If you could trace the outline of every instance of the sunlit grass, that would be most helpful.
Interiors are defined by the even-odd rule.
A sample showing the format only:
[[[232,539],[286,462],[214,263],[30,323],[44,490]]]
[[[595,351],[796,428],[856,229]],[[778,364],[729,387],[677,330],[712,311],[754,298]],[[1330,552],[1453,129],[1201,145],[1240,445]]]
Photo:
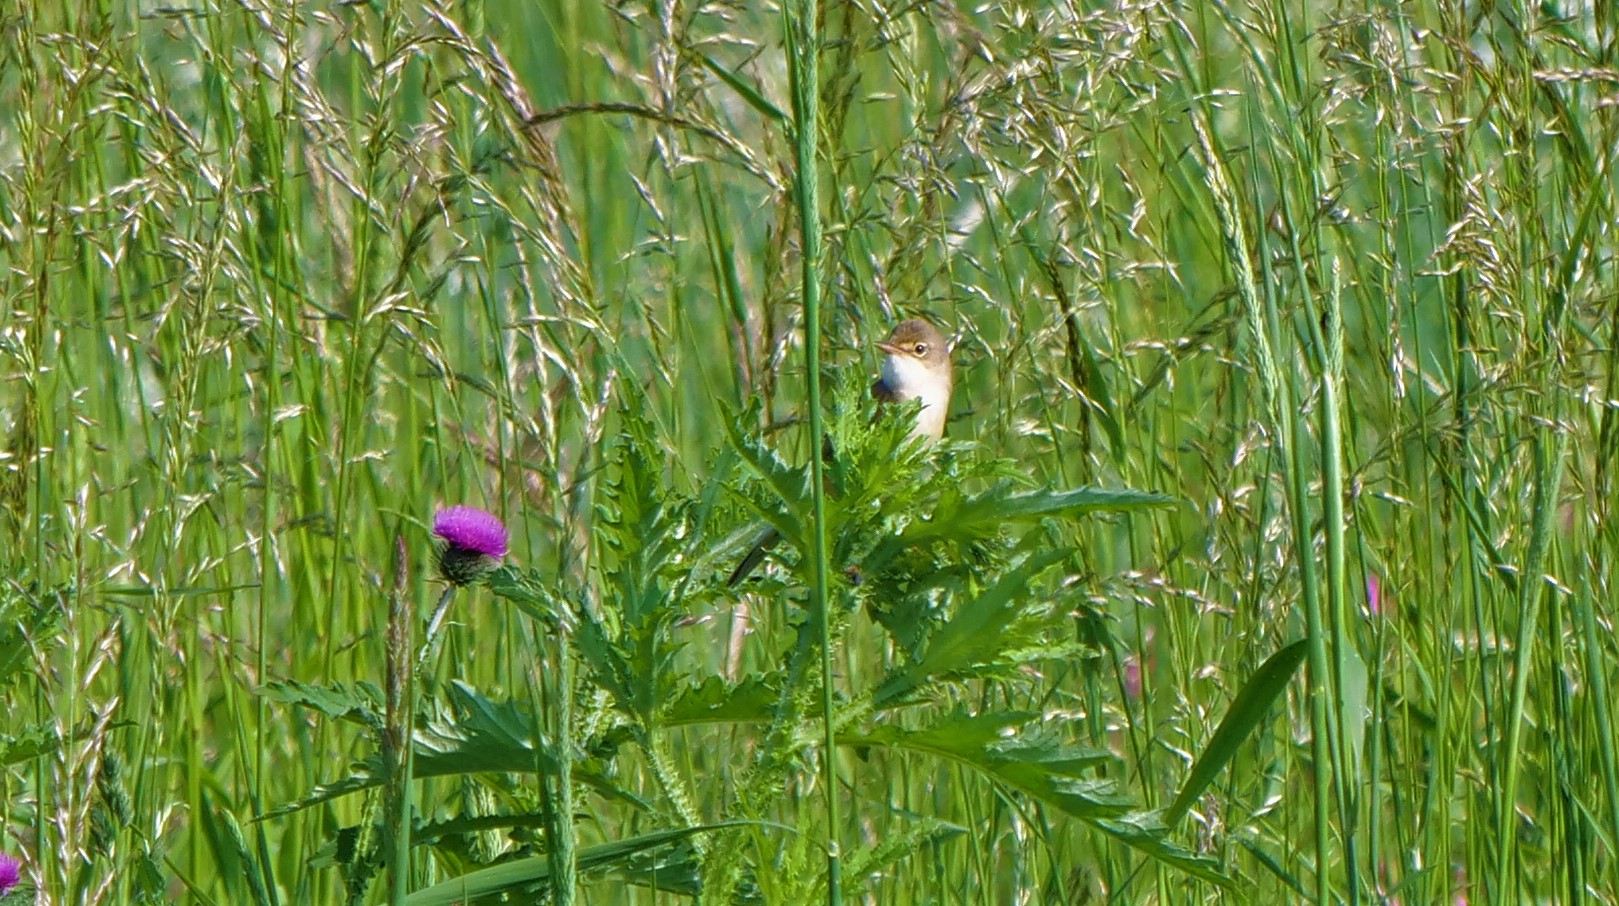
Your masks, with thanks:
[[[1124,4],[887,7],[822,0],[820,313],[827,393],[844,407],[876,371],[872,345],[900,316],[926,315],[955,339],[956,394],[946,450],[912,463],[866,433],[868,412],[827,409],[841,455],[896,483],[879,496],[916,520],[1011,475],[1034,495],[1084,486],[1173,497],[1176,505],[1084,515],[1077,498],[1050,497],[1000,536],[963,529],[855,584],[843,570],[890,554],[905,525],[834,505],[833,730],[839,828],[828,828],[818,642],[799,632],[808,617],[793,544],[745,593],[724,581],[761,515],[794,513],[811,457],[805,420],[801,237],[784,16],[759,4],[13,4],[0,17],[0,676],[8,714],[1,845],[48,903],[384,903],[388,872],[354,853],[384,844],[386,808],[376,789],[285,812],[379,752],[397,539],[405,540],[404,589],[417,644],[440,591],[428,531],[435,509],[477,505],[502,517],[512,532],[511,570],[495,586],[458,592],[433,668],[414,678],[422,731],[522,731],[510,748],[437,736],[452,762],[470,751],[514,760],[471,774],[415,772],[412,892],[523,854],[555,868],[577,862],[580,902],[676,902],[673,877],[766,903],[824,901],[825,840],[844,847],[844,886],[869,902],[1613,902],[1619,763],[1615,763],[1612,560],[1617,421],[1613,149],[1619,146],[1619,32],[1604,6]],[[1113,783],[1134,818],[1169,807],[1240,692],[1274,653],[1309,638],[1307,661],[1181,820],[1151,840],[1206,858],[1229,890],[1038,785],[1077,778]],[[1000,629],[970,669],[911,676],[913,701],[884,700],[944,629],[902,599],[906,581],[956,582],[940,599],[952,610],[1006,580],[1019,587]],[[1113,757],[1067,774],[998,775],[971,733],[995,731]],[[577,848],[546,860],[561,814]]]

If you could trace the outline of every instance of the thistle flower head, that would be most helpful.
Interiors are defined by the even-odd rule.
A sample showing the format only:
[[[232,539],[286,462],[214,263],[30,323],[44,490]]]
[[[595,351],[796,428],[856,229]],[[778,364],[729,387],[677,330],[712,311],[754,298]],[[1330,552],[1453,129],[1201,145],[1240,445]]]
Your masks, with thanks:
[[[438,559],[439,570],[444,579],[457,586],[470,584],[495,567],[508,550],[508,533],[502,522],[492,514],[470,506],[454,506],[437,512],[431,532],[442,541]]]
[[[20,880],[21,864],[18,859],[6,853],[0,853],[0,895],[8,894],[17,886]]]

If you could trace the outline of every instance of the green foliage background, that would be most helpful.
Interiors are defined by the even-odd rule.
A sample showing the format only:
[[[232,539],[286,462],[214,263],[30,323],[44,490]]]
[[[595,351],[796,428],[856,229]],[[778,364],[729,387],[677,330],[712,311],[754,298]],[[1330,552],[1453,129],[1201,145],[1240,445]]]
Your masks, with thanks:
[[[870,902],[1274,901],[1324,893],[1358,902],[1614,901],[1619,792],[1612,721],[1616,303],[1614,157],[1619,141],[1619,12],[1612,3],[836,3],[823,9],[824,349],[852,401],[877,364],[870,345],[900,316],[927,315],[957,339],[953,438],[966,494],[1014,471],[1035,489],[1132,488],[1173,496],[1177,506],[1097,519],[1057,510],[977,541],[1058,551],[1018,598],[1022,655],[931,680],[904,718],[847,727],[845,839]],[[743,766],[769,744],[749,719],[675,720],[668,708],[757,716],[795,694],[760,686],[794,649],[802,599],[789,567],[740,595],[721,583],[773,496],[767,455],[805,462],[790,100],[781,10],[755,3],[153,3],[9,0],[0,9],[0,667],[5,683],[3,839],[48,902],[339,902],[342,833],[372,814],[359,793],[257,822],[377,753],[361,707],[382,683],[395,538],[406,538],[408,603],[420,617],[435,599],[427,524],[436,505],[467,502],[500,513],[514,530],[512,586],[460,595],[423,706],[451,708],[454,678],[485,700],[550,714],[563,624],[597,613],[601,646],[583,652],[568,733],[579,750],[579,864],[647,834],[770,903],[814,898],[823,835],[810,743],[785,745],[777,800],[750,812]],[[850,706],[911,663],[881,622],[880,588],[846,584],[838,668]],[[535,811],[536,786],[503,763],[464,782],[422,781],[425,817]],[[1256,729],[1236,740],[1215,730],[1265,659],[1307,634],[1317,643],[1279,708],[1236,708]],[[987,727],[1112,755],[990,771]],[[681,895],[624,860],[581,881],[586,902],[667,902]],[[470,869],[511,841],[422,846],[413,889]],[[1107,781],[1137,825],[1109,830],[1060,803]],[[689,826],[739,818],[784,823],[725,828],[737,866],[717,868]],[[618,698],[597,668],[634,636],[637,690]],[[1206,857],[1231,888],[1147,856],[1159,844]],[[1211,750],[1226,767],[1194,802],[1175,797]],[[925,514],[941,499],[899,489],[889,505]],[[951,752],[923,733],[938,723],[961,731]]]

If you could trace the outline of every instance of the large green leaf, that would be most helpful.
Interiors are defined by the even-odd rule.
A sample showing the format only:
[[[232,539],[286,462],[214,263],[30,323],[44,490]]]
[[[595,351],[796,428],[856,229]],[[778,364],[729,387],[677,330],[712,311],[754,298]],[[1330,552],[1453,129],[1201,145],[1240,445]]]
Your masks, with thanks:
[[[406,906],[459,906],[480,897],[520,893],[527,888],[548,881],[550,874],[550,861],[545,855],[503,863],[470,873],[418,891],[406,898]],[[590,847],[579,852],[576,864],[581,871],[603,870],[624,862],[643,851],[671,844],[695,835],[744,824],[749,822],[723,822],[715,824],[659,832]],[[520,897],[518,901],[529,902],[530,898]]]
[[[930,683],[954,677],[980,676],[1004,657],[1013,640],[1012,626],[1030,609],[1026,592],[1031,579],[1067,556],[1067,551],[1049,551],[1027,556],[1003,575],[998,582],[974,600],[958,607],[953,617],[932,634],[921,657],[890,674],[880,685],[873,696],[874,707],[881,709],[905,698]]]
[[[737,683],[727,683],[717,677],[710,677],[699,685],[690,687],[676,695],[660,714],[660,723],[664,726],[705,723],[756,722],[768,720],[780,697],[778,676],[750,676]]]
[[[747,467],[767,484],[781,503],[781,507],[759,506],[744,498],[768,524],[790,543],[801,547],[809,497],[809,479],[807,470],[790,466],[768,447],[743,433],[740,428],[740,420],[727,413],[721,420],[730,444]]]
[[[1000,483],[986,492],[945,499],[932,520],[912,524],[904,535],[911,543],[956,532],[975,534],[995,530],[1007,523],[1029,522],[1052,516],[1105,512],[1126,512],[1173,505],[1175,498],[1164,495],[1133,490],[1111,490],[1092,488],[1078,488],[1059,491],[1043,490],[1018,492],[1010,483]]]
[[[533,734],[538,721],[512,701],[495,702],[465,684],[457,681],[450,683],[452,709],[413,733],[413,773],[416,779],[486,772],[527,774],[556,772],[558,760],[550,742]],[[262,817],[277,817],[385,783],[389,774],[380,757],[374,755],[356,763],[356,773],[332,783],[319,786],[302,798],[273,810]],[[572,761],[572,776],[606,797],[644,808],[642,800],[611,783],[596,765],[587,759]]]
[[[1212,858],[1198,855],[1169,840],[1169,826],[1162,821],[1158,811],[1149,812],[1135,811],[1119,817],[1097,819],[1089,823],[1111,837],[1157,860],[1194,876],[1225,887],[1233,886],[1233,880],[1219,870],[1219,863]]]
[[[918,731],[884,726],[868,732],[839,734],[839,744],[854,746],[882,746],[949,759],[1080,820],[1128,846],[1166,864],[1224,887],[1232,883],[1214,860],[1193,853],[1168,840],[1169,827],[1153,812],[1132,811],[1133,801],[1114,780],[1089,776],[1089,770],[1114,758],[1109,752],[1067,744],[1048,731],[1016,729],[1039,718],[1033,713],[1011,712],[971,716],[958,715]]]
[[[329,717],[360,724],[380,733],[385,725],[382,715],[383,695],[374,685],[362,682],[351,687],[342,684],[320,685],[308,684],[293,680],[278,680],[265,683],[256,690],[262,696],[273,701],[311,708]]]
[[[955,761],[1077,816],[1098,817],[1126,814],[1134,803],[1114,781],[1087,776],[1087,770],[1114,759],[1106,751],[1070,745],[1039,729],[1019,731],[1019,727],[1035,722],[1039,716],[1031,712],[998,712],[980,715],[955,715],[927,728],[911,730],[885,725],[863,733],[838,734],[840,745],[883,747],[922,753]]]
[[[9,766],[55,751],[59,746],[61,741],[53,727],[42,725],[25,726],[19,733],[0,738],[0,766]],[[80,730],[78,736],[86,731]]]
[[[509,566],[503,566],[490,572],[484,579],[485,586],[496,596],[509,602],[549,629],[559,625],[568,626],[572,624],[571,607],[550,588],[537,570],[524,570]]]
[[[1307,652],[1307,640],[1301,640],[1281,649],[1264,662],[1238,693],[1211,739],[1195,761],[1182,789],[1164,815],[1164,822],[1172,827],[1182,818],[1195,800],[1237,753],[1240,747],[1265,718],[1274,702],[1282,693]]]

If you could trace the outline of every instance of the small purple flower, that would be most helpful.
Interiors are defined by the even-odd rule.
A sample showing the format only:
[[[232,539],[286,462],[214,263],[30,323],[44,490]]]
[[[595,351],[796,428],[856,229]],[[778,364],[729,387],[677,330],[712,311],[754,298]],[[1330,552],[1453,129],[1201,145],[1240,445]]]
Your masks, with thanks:
[[[1123,687],[1128,700],[1135,701],[1140,700],[1143,690],[1143,676],[1142,665],[1139,659],[1133,654],[1126,658],[1123,664]]]
[[[470,584],[495,567],[508,550],[508,533],[502,522],[492,514],[470,506],[454,506],[436,513],[432,533],[443,541],[439,559],[440,572],[446,580],[457,586]]]
[[[0,852],[0,895],[8,894],[17,886],[20,880],[21,864],[19,860],[9,854]]]
[[[1378,575],[1374,572],[1367,575],[1366,586],[1367,603],[1370,614],[1375,617],[1381,615],[1383,600],[1381,581]]]

